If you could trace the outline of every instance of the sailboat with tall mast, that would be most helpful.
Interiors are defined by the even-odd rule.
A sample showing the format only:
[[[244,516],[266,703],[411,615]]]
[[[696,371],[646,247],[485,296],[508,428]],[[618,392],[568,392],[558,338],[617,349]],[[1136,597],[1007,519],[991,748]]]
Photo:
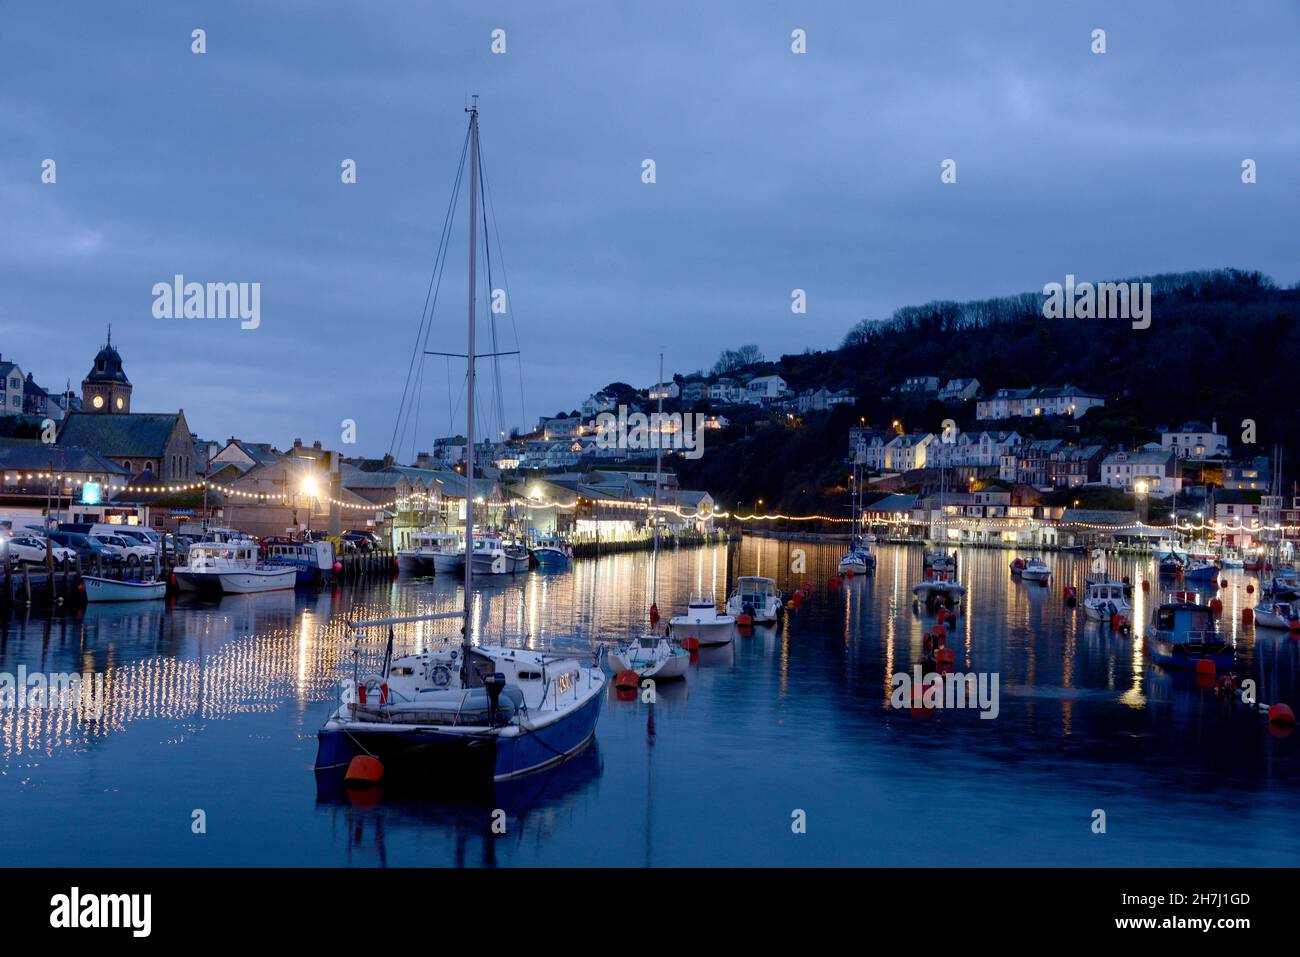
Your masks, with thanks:
[[[381,667],[361,675],[359,647],[355,649],[352,691],[320,728],[316,772],[345,774],[348,781],[370,783],[386,776],[449,784],[505,781],[558,764],[585,748],[593,740],[607,681],[597,661],[584,663],[574,654],[559,654],[494,645],[474,645],[474,562],[465,560],[462,611],[351,622],[348,629],[358,639],[372,629],[387,629],[388,637]],[[474,454],[476,344],[476,269],[480,166],[477,96],[469,112],[467,143],[470,170],[466,434],[467,438],[465,541],[474,542]],[[448,641],[440,648],[393,658],[395,626],[450,618],[462,620],[461,641]]]
[[[689,653],[679,644],[654,630],[649,634],[639,635],[613,649],[609,656],[610,663],[619,672],[632,671],[640,678],[664,679],[685,678],[689,665]],[[654,548],[652,560],[651,618],[652,628],[657,629],[657,573],[660,538],[659,534],[660,490],[662,482],[662,463],[663,387],[656,390],[659,394],[655,435],[656,455],[656,472],[653,502],[653,522]],[[660,353],[659,382],[663,384],[663,357]]]
[[[852,531],[849,551],[840,559],[838,568],[840,574],[861,574],[874,569],[876,563],[876,559],[869,546],[860,535],[862,480],[861,467],[863,456],[860,449],[855,456],[852,480],[853,484],[851,505],[852,517]]]

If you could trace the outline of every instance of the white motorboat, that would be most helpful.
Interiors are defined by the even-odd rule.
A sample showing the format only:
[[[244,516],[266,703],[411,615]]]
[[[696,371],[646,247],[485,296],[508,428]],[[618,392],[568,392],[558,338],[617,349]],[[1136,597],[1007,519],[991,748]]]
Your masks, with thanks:
[[[1254,608],[1254,622],[1257,627],[1284,629],[1294,631],[1300,631],[1300,610],[1293,602],[1274,600],[1262,602]]]
[[[638,677],[665,680],[685,677],[689,666],[690,654],[677,643],[658,635],[641,635],[617,646],[610,651],[608,659],[612,668],[617,672],[630,670],[636,673]]]
[[[732,642],[735,620],[733,616],[718,613],[714,596],[693,595],[684,614],[671,618],[672,636],[679,641],[689,638],[695,638],[701,646],[724,645]]]
[[[1035,582],[1045,582],[1050,576],[1050,569],[1044,561],[1038,558],[1027,559],[1019,573],[1022,581]]]
[[[776,589],[776,583],[772,578],[757,576],[741,576],[737,582],[737,590],[727,601],[725,612],[739,620],[741,615],[748,615],[752,624],[768,624],[777,621],[782,605],[782,601]]]
[[[399,570],[413,574],[455,573],[461,569],[464,554],[461,536],[454,533],[442,532],[427,528],[419,531],[413,536],[411,547],[397,551]]]
[[[1233,548],[1228,548],[1224,552],[1220,559],[1220,566],[1224,569],[1244,569],[1245,563],[1243,559],[1237,550]]]
[[[189,548],[186,565],[178,566],[173,570],[180,590],[224,594],[254,593],[295,587],[297,572],[294,566],[259,563],[257,559],[257,543],[250,538],[226,542],[196,543]]]
[[[1128,587],[1123,582],[1106,580],[1090,581],[1086,582],[1083,606],[1086,618],[1093,620],[1108,621],[1117,614],[1131,619],[1132,607],[1128,597]]]
[[[83,575],[81,579],[88,602],[114,602],[148,600],[156,600],[164,597],[167,585],[166,581],[119,580]]]
[[[527,549],[517,546],[504,544],[500,536],[475,536],[472,556],[473,572],[480,575],[506,575],[528,570],[529,560]]]
[[[942,549],[927,549],[923,555],[923,567],[928,571],[933,571],[936,575],[941,574],[949,576],[955,576],[957,569],[957,561],[956,554],[947,552]]]

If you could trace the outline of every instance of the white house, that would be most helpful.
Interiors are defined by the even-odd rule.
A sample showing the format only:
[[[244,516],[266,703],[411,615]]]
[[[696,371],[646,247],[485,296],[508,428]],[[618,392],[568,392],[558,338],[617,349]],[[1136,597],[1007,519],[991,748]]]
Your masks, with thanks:
[[[747,395],[747,388],[739,383],[735,379],[723,377],[709,386],[708,393],[709,399],[716,402],[731,404],[739,404],[744,401]]]
[[[1162,432],[1160,445],[1163,451],[1172,452],[1180,458],[1189,458],[1200,459],[1229,454],[1227,436],[1217,433],[1217,419],[1208,428],[1201,422],[1186,422],[1177,430]]]
[[[1103,485],[1131,492],[1142,491],[1154,498],[1165,498],[1181,490],[1181,478],[1177,472],[1176,459],[1172,452],[1158,451],[1122,451],[1109,454],[1102,460],[1100,468],[1100,480]]]
[[[778,375],[767,375],[765,376],[757,376],[750,380],[746,387],[746,401],[752,404],[761,404],[781,398],[787,391],[786,381]]]
[[[658,383],[650,387],[648,391],[648,398],[651,400],[669,400],[678,398],[680,394],[680,388],[675,381],[670,381],[665,383]]]
[[[939,391],[938,396],[939,400],[945,402],[967,401],[974,398],[978,395],[980,385],[978,380],[973,378],[956,378],[948,380]]]
[[[0,414],[17,415],[22,414],[24,401],[24,374],[17,364],[9,361],[0,361],[0,399],[2,403],[0,407]]]
[[[991,395],[976,402],[976,418],[980,421],[994,421],[1011,418],[1068,415],[1074,418],[1082,417],[1090,408],[1105,406],[1105,398],[1069,384],[1059,387],[1038,387],[1027,389],[998,389]]]
[[[900,472],[916,469],[926,468],[929,454],[935,442],[934,434],[912,434],[896,436],[886,444],[884,470],[889,471]]]
[[[937,392],[939,388],[939,379],[935,376],[912,376],[905,379],[900,388],[901,393],[920,393]]]
[[[615,399],[603,392],[591,394],[582,404],[581,409],[584,418],[592,418],[602,412],[615,410],[616,406]]]

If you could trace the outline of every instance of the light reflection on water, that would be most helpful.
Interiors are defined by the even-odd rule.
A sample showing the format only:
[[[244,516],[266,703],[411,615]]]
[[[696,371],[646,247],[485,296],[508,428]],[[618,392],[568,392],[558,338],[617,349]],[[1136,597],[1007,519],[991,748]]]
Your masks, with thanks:
[[[881,545],[877,572],[828,589],[842,548],[746,538],[743,545],[662,554],[657,599],[666,617],[696,591],[724,593],[737,574],[772,574],[784,591],[810,581],[812,600],[774,625],[702,654],[685,683],[661,685],[656,706],[610,699],[598,729],[597,745],[566,767],[480,801],[448,805],[380,795],[372,808],[318,799],[314,777],[315,734],[352,664],[345,620],[455,610],[461,602],[458,579],[402,579],[327,591],[234,596],[212,603],[93,606],[75,614],[17,614],[0,626],[0,671],[92,671],[105,676],[104,711],[0,709],[0,863],[339,864],[1040,864],[1213,863],[1229,838],[1235,863],[1293,863],[1300,841],[1290,823],[1296,778],[1296,744],[1182,676],[1148,666],[1139,637],[1157,592],[1150,562],[1112,558],[1109,575],[1152,580],[1152,593],[1134,589],[1136,638],[1122,638],[1063,605],[1062,585],[1083,586],[1086,563],[1070,555],[1047,556],[1054,573],[1048,588],[1009,579],[1010,551],[966,550],[960,554],[968,605],[949,636],[958,669],[999,675],[1000,716],[982,721],[974,711],[931,712],[923,720],[889,708],[890,676],[919,662],[930,617],[913,612],[910,587],[922,576],[920,549]],[[474,634],[515,644],[584,650],[642,627],[653,591],[649,554],[623,554],[483,586],[474,599]],[[1238,673],[1258,680],[1261,701],[1296,701],[1297,641],[1240,624],[1251,577],[1235,571],[1223,592],[1223,630],[1239,647]],[[453,638],[455,622],[440,621],[399,631],[402,651]],[[488,826],[493,805],[510,811],[508,834],[493,838]],[[1090,833],[1092,809],[1107,810],[1108,834]],[[207,812],[208,834],[190,832],[194,808]],[[808,833],[791,833],[793,810],[807,811]],[[806,573],[790,574],[794,548],[806,553]]]

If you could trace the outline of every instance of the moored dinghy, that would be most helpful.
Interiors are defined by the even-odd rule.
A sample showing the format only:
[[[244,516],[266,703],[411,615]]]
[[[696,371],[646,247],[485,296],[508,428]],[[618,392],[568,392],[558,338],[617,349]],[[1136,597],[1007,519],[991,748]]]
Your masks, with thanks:
[[[83,575],[81,579],[87,600],[91,602],[111,602],[151,600],[164,598],[167,585],[165,581],[119,580]]]

